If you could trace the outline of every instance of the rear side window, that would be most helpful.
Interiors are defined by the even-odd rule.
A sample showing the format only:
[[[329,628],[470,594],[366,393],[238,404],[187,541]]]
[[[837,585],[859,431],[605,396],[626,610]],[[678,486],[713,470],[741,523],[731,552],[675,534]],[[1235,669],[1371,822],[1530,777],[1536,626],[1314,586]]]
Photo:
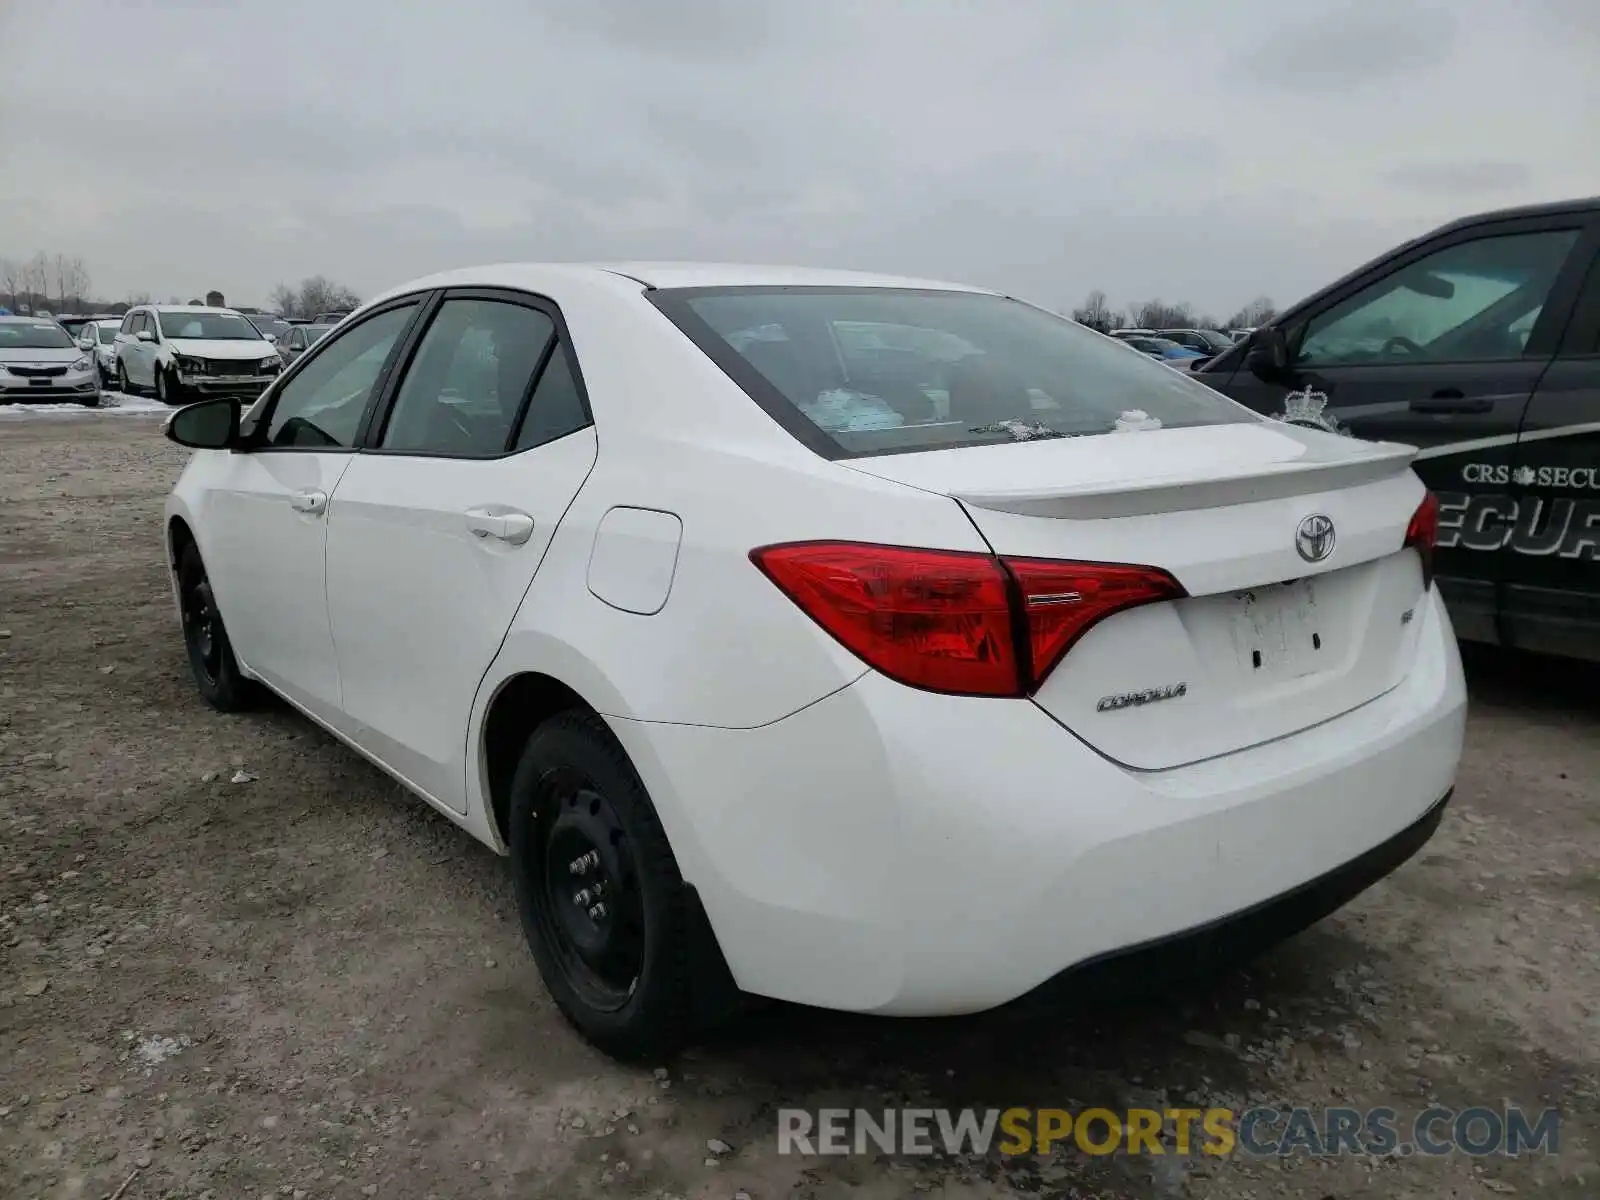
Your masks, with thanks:
[[[852,287],[661,289],[648,297],[781,424],[814,449],[832,458],[1108,433],[1127,428],[1184,427],[1256,421],[1258,416],[1171,368],[1067,320],[1004,297],[967,292]]]

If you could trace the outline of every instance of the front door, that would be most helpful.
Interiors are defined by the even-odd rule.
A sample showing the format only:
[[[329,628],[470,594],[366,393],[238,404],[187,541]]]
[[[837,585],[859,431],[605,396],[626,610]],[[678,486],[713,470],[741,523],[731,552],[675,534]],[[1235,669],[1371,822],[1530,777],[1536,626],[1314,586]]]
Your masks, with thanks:
[[[1503,599],[1508,642],[1527,649],[1600,660],[1600,253],[1592,253],[1586,282],[1553,361],[1541,379],[1524,419],[1508,490],[1512,519],[1504,523],[1507,551]],[[1590,235],[1591,249],[1600,241],[1600,227]]]
[[[1579,216],[1509,221],[1455,231],[1387,263],[1297,318],[1284,332],[1292,352],[1291,379],[1267,384],[1242,368],[1221,388],[1252,407],[1284,419],[1369,439],[1419,446],[1416,471],[1441,504],[1437,565],[1439,585],[1462,637],[1498,641],[1498,589],[1504,567],[1502,531],[1517,434],[1530,397],[1549,362],[1572,301],[1572,259],[1585,219]]]
[[[207,496],[217,512],[203,526],[220,531],[213,545],[201,546],[235,652],[247,668],[294,703],[339,728],[339,679],[327,612],[325,563],[328,504],[348,466],[368,403],[376,395],[394,350],[419,306],[414,300],[372,316],[332,340],[277,388],[247,431],[253,445],[248,451],[229,455]]]
[[[351,736],[415,787],[451,809],[465,811],[468,722],[473,700],[563,516],[594,463],[597,445],[570,350],[558,336],[554,309],[523,295],[473,291],[446,293],[395,388],[391,404],[372,421],[371,443],[340,480],[330,512],[328,550],[329,606]]]

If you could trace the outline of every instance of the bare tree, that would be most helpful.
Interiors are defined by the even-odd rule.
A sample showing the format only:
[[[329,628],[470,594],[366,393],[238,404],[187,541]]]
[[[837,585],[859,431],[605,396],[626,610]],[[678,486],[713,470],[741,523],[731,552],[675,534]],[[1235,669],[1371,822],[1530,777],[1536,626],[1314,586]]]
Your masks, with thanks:
[[[1103,291],[1096,289],[1089,293],[1081,307],[1073,310],[1072,317],[1077,322],[1102,333],[1108,333],[1111,329],[1116,328],[1120,317],[1112,312],[1108,305],[1106,295]]]
[[[1130,315],[1135,325],[1142,328],[1157,329],[1193,328],[1196,324],[1192,307],[1187,303],[1169,304],[1157,298],[1130,305]]]
[[[1233,314],[1228,323],[1230,328],[1256,327],[1269,323],[1276,317],[1278,311],[1270,298],[1261,294]]]
[[[41,307],[48,306],[48,286],[50,274],[50,261],[43,251],[35,254],[23,268],[24,277],[21,288],[26,295],[26,301],[19,297],[31,313]]]
[[[85,263],[81,257],[74,256],[67,260],[63,278],[63,309],[67,306],[68,298],[76,309],[87,311],[95,307],[87,296],[91,286],[91,278]]]
[[[15,313],[18,306],[18,292],[22,282],[22,266],[14,260],[4,259],[0,261],[0,288],[3,288],[8,307]]]
[[[296,289],[282,283],[272,292],[271,303],[282,315],[291,317],[312,318],[321,313],[333,311],[347,311],[359,305],[359,297],[349,288],[319,275],[304,279]]]

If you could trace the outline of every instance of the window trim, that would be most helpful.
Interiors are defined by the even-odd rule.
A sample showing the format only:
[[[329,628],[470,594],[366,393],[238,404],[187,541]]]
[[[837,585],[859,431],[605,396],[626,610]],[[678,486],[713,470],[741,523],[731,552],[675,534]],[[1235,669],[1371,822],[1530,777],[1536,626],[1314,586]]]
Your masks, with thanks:
[[[428,308],[430,300],[438,294],[435,289],[425,289],[392,298],[362,314],[360,319],[340,329],[337,336],[328,336],[296,358],[262,394],[266,402],[254,420],[253,428],[238,450],[250,453],[356,453],[361,447],[361,438],[377,402],[394,376],[399,351],[406,345],[422,313]],[[411,304],[417,308],[400,332],[379,370],[351,445],[347,447],[272,445],[264,440],[284,388],[329,346],[336,344],[345,336],[376,318]]]
[[[1600,216],[1596,216],[1575,252],[1584,265],[1581,272],[1575,301],[1555,352],[1555,358],[1561,360],[1587,360],[1600,357]],[[1586,336],[1589,345],[1582,344]]]
[[[586,422],[568,432],[574,434],[595,424],[588,391],[564,315],[555,300],[538,293],[498,287],[460,286],[436,291],[406,338],[401,361],[391,372],[379,404],[370,409],[355,442],[360,453],[403,458],[491,462],[529,453],[558,439],[519,449],[515,447],[535,392],[556,352],[563,352],[574,382]],[[401,388],[413,365],[422,341],[444,304],[453,300],[472,300],[509,303],[540,312],[552,321],[554,329],[525,388],[501,452],[494,454],[469,454],[386,447],[379,445]]]
[[[1363,274],[1334,288],[1273,323],[1285,331],[1289,346],[1291,368],[1313,374],[1329,370],[1382,368],[1396,366],[1471,366],[1549,359],[1570,312],[1582,274],[1573,270],[1593,215],[1575,212],[1558,215],[1490,221],[1456,229],[1427,241],[1404,248]],[[1414,362],[1379,362],[1302,364],[1297,359],[1311,323],[1339,305],[1397,273],[1446,249],[1489,238],[1573,231],[1577,236],[1553,281],[1548,295],[1520,356],[1506,358],[1429,360]]]

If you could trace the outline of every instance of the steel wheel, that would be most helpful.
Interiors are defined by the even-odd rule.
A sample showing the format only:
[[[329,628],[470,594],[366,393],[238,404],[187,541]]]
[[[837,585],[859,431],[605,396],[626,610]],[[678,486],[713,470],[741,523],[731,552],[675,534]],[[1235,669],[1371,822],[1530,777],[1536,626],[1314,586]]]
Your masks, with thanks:
[[[645,962],[645,926],[639,867],[632,844],[614,806],[592,782],[571,768],[551,771],[541,783],[541,823],[543,886],[535,897],[536,920],[570,984],[594,1007],[607,1011],[623,1007],[636,987]]]
[[[216,686],[221,678],[224,654],[224,637],[221,619],[208,578],[197,563],[185,563],[180,575],[180,605],[185,639],[189,643],[192,661],[207,683]]]

